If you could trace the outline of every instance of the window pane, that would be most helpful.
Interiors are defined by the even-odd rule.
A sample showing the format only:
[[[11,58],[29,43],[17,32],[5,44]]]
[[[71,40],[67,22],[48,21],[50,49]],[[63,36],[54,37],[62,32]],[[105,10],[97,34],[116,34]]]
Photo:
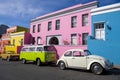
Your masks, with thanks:
[[[56,20],[56,30],[59,30],[60,28],[60,20]]]
[[[48,31],[51,30],[52,26],[52,22],[48,22]]]
[[[33,33],[35,33],[35,27],[37,26],[33,25]]]
[[[40,28],[41,24],[38,24],[38,32],[40,32]]]
[[[41,38],[39,36],[37,39],[38,44],[40,44],[41,40]]]
[[[83,33],[82,36],[83,41],[83,45],[87,45],[87,41],[88,33]]]
[[[55,48],[52,46],[44,46],[44,50],[47,51],[55,51]]]
[[[75,16],[73,16],[71,20],[71,25],[72,29],[74,27],[76,27],[77,21],[77,17]]]
[[[68,56],[68,57],[72,56],[72,51],[69,51],[65,53],[64,56]]]
[[[82,14],[82,26],[87,26],[88,24],[88,14],[84,14],[83,16]]]
[[[15,44],[15,39],[13,39],[13,47]]]
[[[27,50],[28,52],[28,48],[23,48],[22,51],[26,52]]]
[[[35,37],[32,37],[32,44],[35,44]]]
[[[29,51],[35,51],[35,47],[31,47],[30,49],[29,47]]]
[[[41,47],[37,47],[37,51],[43,51],[43,48]]]
[[[95,34],[95,38],[98,39],[100,39],[100,31],[98,30],[96,30]]]
[[[101,39],[105,39],[105,31],[103,30],[101,30]]]
[[[73,45],[77,45],[77,38],[76,34],[72,34],[71,37],[71,44]]]
[[[23,39],[21,39],[21,43],[20,41],[21,46],[23,46]]]
[[[96,23],[94,24],[95,28],[95,38],[98,39],[105,39],[105,35],[104,24],[103,22],[99,23]]]
[[[81,52],[79,51],[74,51],[73,54],[74,57],[80,57],[81,56]]]

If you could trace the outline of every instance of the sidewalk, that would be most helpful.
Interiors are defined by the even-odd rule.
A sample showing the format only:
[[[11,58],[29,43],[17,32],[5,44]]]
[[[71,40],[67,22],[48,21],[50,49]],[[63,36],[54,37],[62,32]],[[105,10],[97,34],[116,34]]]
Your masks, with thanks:
[[[113,69],[114,68],[120,69],[120,65],[114,65]]]

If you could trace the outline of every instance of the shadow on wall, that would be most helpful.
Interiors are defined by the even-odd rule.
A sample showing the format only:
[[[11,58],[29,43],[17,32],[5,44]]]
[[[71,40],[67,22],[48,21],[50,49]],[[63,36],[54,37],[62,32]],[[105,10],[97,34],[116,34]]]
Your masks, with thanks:
[[[57,50],[54,45],[51,45],[52,50],[54,50],[56,54],[56,59],[59,59],[59,55],[56,53],[58,53]]]

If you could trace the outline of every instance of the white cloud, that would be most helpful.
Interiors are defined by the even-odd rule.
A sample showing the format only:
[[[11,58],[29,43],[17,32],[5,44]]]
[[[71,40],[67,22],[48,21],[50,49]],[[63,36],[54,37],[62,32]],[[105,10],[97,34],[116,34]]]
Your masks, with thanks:
[[[0,2],[0,15],[4,15],[16,17],[16,16],[19,17],[17,16],[22,17],[23,17],[31,15],[35,15],[41,12],[42,11],[44,10],[41,8],[37,8],[35,7],[31,4],[27,2],[24,2],[27,0],[10,0],[8,1]]]

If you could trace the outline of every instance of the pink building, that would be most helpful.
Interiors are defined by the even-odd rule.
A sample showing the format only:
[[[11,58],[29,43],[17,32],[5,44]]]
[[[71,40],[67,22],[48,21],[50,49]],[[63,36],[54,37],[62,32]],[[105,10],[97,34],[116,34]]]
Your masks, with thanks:
[[[85,4],[81,4],[77,5],[61,10],[48,14],[41,16],[31,20],[31,23],[30,32],[33,37],[32,42],[32,44],[39,45],[39,44],[50,45],[55,45],[59,58],[65,50],[72,48],[79,48],[86,49],[87,47],[87,36],[91,34],[91,17],[90,10],[96,8],[97,8],[97,1],[96,1]]]

